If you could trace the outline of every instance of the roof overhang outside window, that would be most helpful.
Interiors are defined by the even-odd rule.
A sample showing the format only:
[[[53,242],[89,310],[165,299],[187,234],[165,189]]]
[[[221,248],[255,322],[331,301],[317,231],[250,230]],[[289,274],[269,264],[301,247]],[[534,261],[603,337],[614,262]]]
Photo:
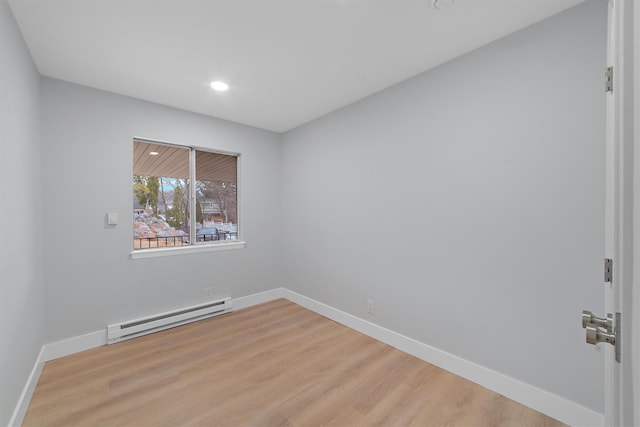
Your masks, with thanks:
[[[134,175],[164,177],[168,178],[189,179],[189,148],[165,144],[161,144],[140,140],[134,140],[134,166],[133,171]],[[233,155],[208,152],[196,150],[196,180],[201,181],[236,183],[237,177],[237,157]],[[153,156],[149,153],[158,153]]]

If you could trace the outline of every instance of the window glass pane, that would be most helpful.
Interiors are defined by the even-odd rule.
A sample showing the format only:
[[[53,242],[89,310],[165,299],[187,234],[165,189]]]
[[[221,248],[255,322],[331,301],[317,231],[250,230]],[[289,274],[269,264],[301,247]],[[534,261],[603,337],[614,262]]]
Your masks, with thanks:
[[[143,249],[161,247],[189,245],[189,148],[158,144],[135,140],[134,145],[133,188],[134,228],[134,249]]]
[[[197,242],[238,239],[237,188],[237,156],[196,150],[196,170],[195,174],[196,180],[196,214]]]

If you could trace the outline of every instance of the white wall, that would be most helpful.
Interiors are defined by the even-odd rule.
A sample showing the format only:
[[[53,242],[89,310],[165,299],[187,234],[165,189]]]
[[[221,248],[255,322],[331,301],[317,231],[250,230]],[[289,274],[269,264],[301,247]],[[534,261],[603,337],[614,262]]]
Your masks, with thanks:
[[[581,309],[588,308],[600,313],[603,307],[602,263],[604,244],[604,172],[605,98],[602,81],[606,55],[606,2],[590,1],[294,130],[284,135],[283,158],[283,253],[286,287],[322,302],[601,412],[603,379],[601,351],[585,344],[580,322]],[[375,301],[375,316],[367,315],[367,298]]]
[[[41,163],[39,129],[39,76],[8,6],[5,0],[0,0],[0,207],[0,223],[2,227],[0,240],[0,344],[0,425],[7,425],[43,343],[44,329],[44,292],[42,272],[42,244]]]
[[[206,301],[204,287],[214,287],[214,297],[239,297],[280,286],[280,135],[273,133],[47,78],[42,78],[42,126],[44,162],[44,203],[46,212],[44,237],[46,288],[46,341],[51,342],[103,329],[107,324]],[[241,205],[246,248],[232,251],[184,255],[149,259],[131,260],[128,255],[132,249],[132,140],[136,136],[241,153]],[[106,226],[105,215],[109,209],[120,213],[120,225]]]

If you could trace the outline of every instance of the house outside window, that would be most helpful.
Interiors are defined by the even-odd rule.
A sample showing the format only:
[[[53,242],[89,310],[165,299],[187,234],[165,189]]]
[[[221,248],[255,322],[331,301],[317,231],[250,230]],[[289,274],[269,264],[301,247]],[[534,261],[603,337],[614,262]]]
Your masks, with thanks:
[[[134,218],[133,237],[133,251],[140,250],[173,247],[217,244],[238,239],[239,228],[238,191],[238,154],[221,153],[199,148],[161,143],[134,138],[133,147],[133,214]]]

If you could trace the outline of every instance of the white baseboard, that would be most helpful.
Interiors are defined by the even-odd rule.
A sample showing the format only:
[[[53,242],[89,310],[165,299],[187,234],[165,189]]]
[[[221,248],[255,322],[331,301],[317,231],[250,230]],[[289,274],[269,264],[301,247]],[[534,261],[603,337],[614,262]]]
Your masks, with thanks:
[[[577,426],[604,426],[604,418],[602,414],[551,393],[484,367],[385,328],[284,288],[277,288],[268,291],[232,299],[234,310],[238,310],[281,298],[285,298],[308,309],[380,341],[462,377],[567,424]],[[44,345],[42,349],[8,426],[18,426],[24,417],[34,390],[45,362],[54,359],[104,345],[107,343],[106,329]]]
[[[7,427],[17,427],[21,425],[30,403],[44,365],[44,345],[40,351],[33,368],[29,376],[26,384],[21,394]]]
[[[569,425],[578,426],[604,426],[604,415],[554,394],[456,356],[347,313],[287,289],[283,287],[283,297],[306,308],[371,337],[480,385]]]
[[[103,330],[97,331],[79,336],[73,337],[59,341],[43,345],[44,353],[44,360],[48,361],[94,348],[107,344],[106,328]]]
[[[234,310],[238,310],[271,301],[277,299],[281,298],[285,298],[285,289],[281,287],[282,288],[277,288],[263,292],[242,297],[232,298],[233,308]]]

